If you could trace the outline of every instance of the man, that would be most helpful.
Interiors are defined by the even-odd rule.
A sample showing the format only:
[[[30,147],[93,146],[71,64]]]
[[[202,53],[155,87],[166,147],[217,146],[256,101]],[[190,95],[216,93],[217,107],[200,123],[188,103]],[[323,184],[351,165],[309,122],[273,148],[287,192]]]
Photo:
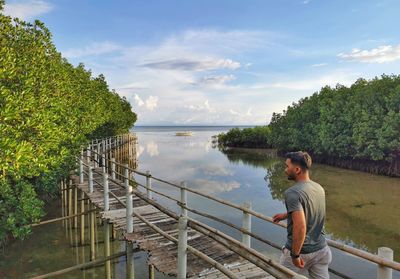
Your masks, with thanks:
[[[299,151],[286,154],[286,167],[285,172],[289,180],[293,180],[297,183],[285,191],[285,203],[287,212],[278,214],[272,217],[274,222],[278,222],[287,218],[287,241],[283,249],[283,253],[280,260],[281,264],[300,274],[314,278],[329,278],[328,266],[332,259],[331,252],[326,242],[323,229],[325,220],[325,193],[323,188],[317,183],[311,180],[309,176],[309,170],[312,163],[309,153]]]

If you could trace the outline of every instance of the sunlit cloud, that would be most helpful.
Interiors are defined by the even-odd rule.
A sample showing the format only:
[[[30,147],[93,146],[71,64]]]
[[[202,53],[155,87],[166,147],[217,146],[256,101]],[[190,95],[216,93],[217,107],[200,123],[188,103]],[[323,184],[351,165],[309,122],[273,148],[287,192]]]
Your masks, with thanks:
[[[237,69],[241,66],[239,62],[233,61],[229,59],[209,59],[201,60],[179,59],[171,60],[155,62],[140,65],[140,66],[150,68],[166,70],[172,70],[195,71],[202,71],[220,69],[229,69],[233,70]]]
[[[353,61],[369,63],[383,63],[392,62],[400,59],[400,45],[395,46],[389,45],[383,45],[376,48],[369,50],[354,49],[349,53],[338,53],[338,57],[348,61]]]
[[[149,96],[149,98],[147,98],[145,102],[146,108],[150,110],[151,111],[152,111],[157,107],[158,103],[158,97],[154,96]]]
[[[67,58],[80,58],[90,56],[95,56],[114,52],[122,49],[120,46],[115,43],[107,41],[103,42],[96,42],[89,45],[85,47],[81,48],[67,49],[69,50],[62,51],[63,55]]]
[[[17,17],[24,20],[30,20],[35,18],[43,14],[50,12],[54,8],[51,4],[45,1],[41,0],[31,0],[29,1],[7,1],[4,7],[4,14],[13,17]]]

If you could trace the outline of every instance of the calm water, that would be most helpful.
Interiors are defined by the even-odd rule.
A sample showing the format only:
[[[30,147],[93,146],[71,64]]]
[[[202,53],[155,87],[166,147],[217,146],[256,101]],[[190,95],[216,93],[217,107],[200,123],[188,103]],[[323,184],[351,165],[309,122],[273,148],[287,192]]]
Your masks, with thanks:
[[[138,154],[139,170],[150,170],[154,176],[178,183],[184,181],[191,187],[238,204],[251,201],[254,210],[266,215],[271,216],[278,212],[284,212],[285,208],[282,199],[282,194],[291,184],[283,175],[283,158],[270,158],[261,151],[238,151],[222,152],[212,146],[211,136],[223,131],[227,131],[230,127],[186,127],[182,128],[170,127],[139,127],[134,129],[139,139]],[[394,251],[396,260],[400,261],[400,179],[378,176],[321,165],[313,165],[312,178],[325,188],[327,196],[327,219],[326,230],[329,237],[359,248],[375,253],[380,246],[391,247]],[[88,247],[81,248],[70,247],[76,240],[73,234],[68,235],[61,223],[46,225],[36,229],[31,237],[23,242],[18,242],[8,247],[0,258],[0,278],[26,278],[67,267],[88,260]],[[332,249],[334,256],[331,267],[355,278],[376,278],[376,266],[342,252]],[[223,218],[241,226],[241,212],[218,204],[197,196],[189,194],[188,199],[189,206]],[[282,245],[285,240],[285,229],[252,218],[252,230],[270,240]],[[103,277],[103,268],[97,268],[82,272],[70,273],[62,278],[92,278]],[[147,267],[145,253],[137,254],[136,265],[138,278],[146,278]],[[251,246],[278,260],[280,252],[257,241],[253,241]],[[153,187],[178,198],[179,194],[174,188],[153,182]],[[122,260],[114,265],[114,278],[124,278],[125,266]],[[241,235],[224,226],[196,217],[239,239]],[[174,132],[188,130],[195,132],[192,137],[176,137]],[[124,242],[114,240],[113,246],[114,252],[124,249]],[[159,201],[172,209],[177,209],[176,205],[160,198]],[[57,204],[53,204],[52,214],[58,216]],[[100,256],[102,247],[101,242],[98,246]],[[167,278],[158,273],[156,278]],[[394,278],[400,278],[400,274],[396,272]],[[101,231],[99,226],[99,240]]]

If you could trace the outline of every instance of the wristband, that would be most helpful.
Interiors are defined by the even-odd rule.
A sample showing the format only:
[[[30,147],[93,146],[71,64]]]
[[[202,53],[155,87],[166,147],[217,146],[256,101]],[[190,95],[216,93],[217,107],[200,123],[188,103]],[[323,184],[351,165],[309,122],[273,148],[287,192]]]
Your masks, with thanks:
[[[296,259],[300,257],[300,253],[299,255],[295,255],[294,252],[293,254],[291,250],[290,255],[292,259]]]

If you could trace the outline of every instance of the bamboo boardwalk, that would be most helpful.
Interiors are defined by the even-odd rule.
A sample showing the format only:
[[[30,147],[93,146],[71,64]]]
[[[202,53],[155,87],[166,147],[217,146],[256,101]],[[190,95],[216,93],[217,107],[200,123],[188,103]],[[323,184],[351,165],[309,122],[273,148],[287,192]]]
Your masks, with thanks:
[[[126,255],[126,278],[135,279],[134,251],[146,251],[150,279],[154,279],[154,269],[169,276],[176,276],[180,279],[189,278],[213,279],[218,278],[245,278],[249,279],[268,278],[307,278],[286,268],[264,254],[251,248],[251,237],[280,250],[280,246],[252,232],[251,217],[255,217],[267,222],[273,223],[272,218],[252,210],[250,204],[238,205],[187,187],[184,182],[178,185],[153,176],[148,172],[137,171],[136,148],[137,140],[134,135],[128,134],[110,138],[92,141],[88,148],[83,150],[78,161],[79,169],[60,184],[62,196],[63,219],[74,218],[72,227],[80,230],[80,245],[86,244],[85,234],[90,244],[90,262],[34,278],[47,278],[80,268],[105,263],[105,278],[111,279],[111,260]],[[377,265],[379,279],[390,279],[393,270],[400,271],[400,263],[393,261],[393,251],[382,246],[376,255],[327,239],[329,246],[369,261]],[[187,202],[187,192],[240,211],[242,215],[242,226],[238,226],[218,217],[190,207]],[[213,220],[240,232],[243,237],[240,241],[189,216],[188,212]],[[98,260],[95,247],[97,222],[97,215],[103,223],[104,257]],[[110,239],[115,239],[117,234],[125,241],[126,251],[110,255]],[[174,212],[162,205],[167,199],[180,207],[180,213]],[[180,192],[180,200],[161,191],[171,187]],[[350,277],[329,267],[330,272],[342,278]],[[162,190],[155,190],[152,186],[152,181],[157,182]],[[281,222],[276,225],[286,228],[286,224]],[[147,181],[142,184],[134,178]],[[89,233],[85,233],[85,227],[89,228]],[[89,223],[86,227],[85,220]]]
[[[125,240],[134,243],[141,250],[148,251],[149,255],[148,264],[154,266],[159,271],[170,276],[177,276],[177,265],[178,245],[162,236],[151,228],[145,223],[136,217],[133,217],[133,233],[124,233]],[[223,265],[230,270],[239,278],[257,279],[260,278],[275,278],[260,268],[244,259],[217,242],[205,235],[192,229],[188,229],[188,245],[196,249]],[[100,211],[100,215],[103,220],[107,220],[112,224],[114,229],[123,233],[127,231],[126,216],[126,207],[120,202],[126,202],[126,197],[125,190],[120,187],[117,183],[110,181],[109,186],[109,190],[112,194],[109,200],[109,210],[104,211],[104,189],[97,183],[93,183],[94,191],[90,194],[88,181],[85,179],[84,183],[79,183],[79,176],[73,175],[71,178],[73,184],[89,198],[91,203]],[[178,238],[178,221],[161,212],[153,206],[148,204],[137,196],[133,198],[133,210],[147,220],[158,227],[163,231],[173,237]],[[194,278],[212,279],[216,278],[228,278],[218,270],[214,268],[208,263],[189,252],[187,258],[187,278]],[[102,167],[94,168],[94,173],[93,177],[94,181],[102,181]],[[124,182],[119,181],[121,185]]]

